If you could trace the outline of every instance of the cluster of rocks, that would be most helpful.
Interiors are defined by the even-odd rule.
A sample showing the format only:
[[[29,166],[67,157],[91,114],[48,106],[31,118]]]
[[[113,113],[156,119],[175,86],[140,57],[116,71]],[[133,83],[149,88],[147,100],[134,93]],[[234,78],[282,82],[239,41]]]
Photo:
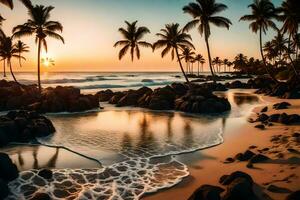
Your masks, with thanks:
[[[11,160],[8,155],[4,153],[0,153],[0,199],[5,199],[9,194],[9,192],[8,183],[18,178],[19,174],[17,167]]]
[[[227,89],[221,84],[217,84],[187,85],[179,83],[173,83],[172,85],[159,88],[153,90],[147,87],[143,87],[137,90],[132,90],[121,92],[114,92],[110,90],[101,91],[96,94],[101,102],[107,101],[111,104],[114,104],[119,107],[129,106],[133,106],[151,109],[152,110],[175,110],[193,113],[218,113],[230,110],[231,107],[227,99],[223,98],[220,98],[213,94],[213,91],[223,91]]]
[[[273,123],[280,123],[286,125],[300,124],[300,115],[296,114],[291,114],[291,115],[284,113],[278,114],[274,114],[268,115],[264,113],[260,113],[257,118],[254,122],[259,122],[262,124],[256,125],[256,128],[259,128],[264,129],[266,125],[267,126],[273,126]]]
[[[253,188],[254,182],[251,176],[245,173],[240,171],[236,171],[229,175],[225,175],[220,178],[219,181],[220,184],[226,187],[226,191],[224,188],[217,186],[207,185],[203,185],[196,190],[189,199],[190,200],[200,200],[198,199],[205,200],[234,200],[249,199],[253,200],[258,199],[258,198],[254,192]]]
[[[41,115],[34,111],[10,111],[5,115],[0,117],[0,148],[12,142],[27,142],[34,139],[38,137],[44,137],[54,133],[55,129],[51,121],[47,118]]]
[[[99,108],[99,100],[97,95],[84,95],[80,93],[80,89],[72,87],[65,87],[59,86],[55,88],[48,88],[44,89],[40,95],[38,88],[34,85],[26,86],[20,86],[14,82],[9,82],[5,80],[0,80],[0,111],[15,110],[22,110],[20,109],[28,110],[32,110],[37,111],[42,113],[61,112],[77,112],[89,110]]]

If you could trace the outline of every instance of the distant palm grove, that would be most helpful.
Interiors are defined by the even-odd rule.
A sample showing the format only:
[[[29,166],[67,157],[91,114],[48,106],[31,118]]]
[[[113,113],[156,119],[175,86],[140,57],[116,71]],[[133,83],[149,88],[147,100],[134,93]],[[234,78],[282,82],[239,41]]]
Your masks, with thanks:
[[[207,64],[211,73],[212,81],[217,82],[217,73],[224,72],[233,72],[245,74],[265,74],[271,77],[274,81],[279,82],[280,80],[298,76],[300,61],[299,57],[300,41],[299,27],[300,17],[300,0],[284,0],[280,7],[275,7],[273,3],[269,0],[255,0],[248,7],[250,11],[240,18],[240,23],[249,23],[249,30],[256,34],[259,42],[257,50],[260,54],[259,58],[249,58],[241,53],[237,55],[232,61],[227,58],[220,58],[211,51],[210,44],[214,42],[210,40],[213,33],[211,28],[213,26],[229,30],[233,23],[221,13],[229,8],[224,4],[216,2],[216,0],[195,0],[182,8],[182,13],[187,15],[192,19],[187,23],[182,26],[175,22],[166,24],[157,35],[158,39],[153,44],[144,40],[144,36],[151,33],[149,28],[144,26],[140,26],[138,21],[131,22],[125,21],[125,27],[118,29],[123,38],[115,43],[113,47],[120,48],[119,55],[119,59],[123,59],[126,54],[130,54],[131,60],[140,59],[142,48],[149,48],[155,51],[162,48],[161,57],[169,55],[178,62],[181,71],[187,83],[190,83],[189,77],[199,77],[200,73],[204,71],[204,64]],[[40,77],[41,59],[41,49],[48,51],[47,38],[52,38],[60,40],[64,43],[64,38],[59,34],[63,31],[63,27],[60,22],[50,20],[50,14],[55,8],[51,6],[33,5],[30,0],[19,0],[28,10],[28,20],[22,24],[14,27],[11,35],[4,33],[1,27],[5,17],[0,15],[0,56],[3,63],[3,76],[6,77],[8,68],[14,80],[18,83],[17,78],[14,73],[15,66],[12,66],[11,59],[17,59],[20,67],[26,59],[23,54],[29,51],[29,47],[20,40],[24,37],[29,36],[34,36],[37,46],[38,51],[37,60],[37,84],[41,92],[42,89]],[[195,52],[197,45],[192,43],[192,38],[188,31],[193,29],[197,29],[199,33],[199,37],[203,38],[207,48],[201,52]],[[273,29],[277,34],[271,41],[263,42],[264,36],[268,33],[269,29]],[[13,10],[15,1],[11,0],[0,0],[1,4]],[[206,54],[207,60],[204,57]]]

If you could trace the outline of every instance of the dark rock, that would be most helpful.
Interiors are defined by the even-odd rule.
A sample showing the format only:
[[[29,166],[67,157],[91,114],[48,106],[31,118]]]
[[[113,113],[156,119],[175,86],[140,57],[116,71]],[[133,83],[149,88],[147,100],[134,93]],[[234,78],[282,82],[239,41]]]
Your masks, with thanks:
[[[230,158],[226,158],[225,163],[233,163],[235,160],[233,158],[229,157]]]
[[[100,91],[95,94],[98,96],[100,102],[104,102],[108,101],[112,98],[114,94],[113,91],[108,89],[109,90]]]
[[[292,193],[287,196],[286,200],[299,200],[300,198],[300,190],[296,191]]]
[[[110,104],[117,104],[122,97],[125,96],[125,93],[121,92],[115,92],[111,99],[109,101]]]
[[[47,169],[41,169],[38,173],[38,175],[45,179],[51,179],[53,176],[53,172],[51,170]]]
[[[215,186],[207,185],[203,185],[195,191],[192,195],[192,196],[187,199],[189,200],[221,200],[220,195],[224,190],[225,189]]]
[[[267,189],[269,191],[275,193],[291,193],[292,191],[286,188],[275,186],[277,185],[272,185],[272,184],[268,186]]]
[[[9,190],[7,183],[1,179],[0,180],[0,199],[4,199],[8,196],[10,191]]]
[[[4,153],[0,153],[0,179],[1,179],[5,181],[9,182],[15,179],[19,176],[17,167],[12,161],[7,154]]]
[[[235,156],[236,159],[240,161],[247,161],[251,159],[251,158],[256,154],[249,150],[245,151],[244,153],[240,153]]]
[[[258,154],[254,156],[248,161],[251,163],[259,163],[266,162],[266,161],[270,160],[270,158],[266,156],[261,154]]]
[[[269,118],[269,116],[265,114],[260,114],[257,119],[257,121],[262,122],[264,122],[268,120]]]
[[[220,178],[219,183],[223,185],[227,185],[231,184],[234,180],[238,178],[242,178],[247,179],[248,182],[252,184],[251,185],[253,184],[253,180],[250,175],[249,175],[246,173],[240,171],[236,171],[229,175],[225,175]]]
[[[51,200],[51,198],[48,194],[44,193],[37,193],[29,200]]]
[[[272,122],[279,122],[280,114],[273,114],[269,116],[269,121]]]
[[[226,193],[223,198],[223,200],[251,200],[258,199],[255,194],[252,187],[253,182],[246,178],[240,177],[235,179],[228,185]]]
[[[300,138],[300,133],[296,133],[298,132],[294,133],[293,132],[292,137],[298,138],[299,136]]]
[[[266,127],[262,124],[258,124],[260,125],[257,125],[254,127],[262,130],[266,129],[264,128]]]
[[[282,102],[280,103],[275,104],[274,103],[273,108],[277,110],[283,109],[287,109],[290,105],[291,107],[291,104],[287,102]]]
[[[268,111],[268,107],[267,106],[265,107],[260,111],[263,112],[267,112]]]

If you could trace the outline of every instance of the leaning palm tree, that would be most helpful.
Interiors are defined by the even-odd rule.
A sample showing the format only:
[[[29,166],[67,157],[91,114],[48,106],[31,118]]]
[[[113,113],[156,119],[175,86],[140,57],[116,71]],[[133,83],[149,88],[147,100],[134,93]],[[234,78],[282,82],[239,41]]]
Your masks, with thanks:
[[[182,72],[185,78],[187,83],[190,83],[188,78],[186,75],[181,62],[179,51],[181,49],[190,48],[195,49],[193,44],[191,43],[192,39],[190,35],[184,32],[180,28],[178,23],[174,24],[167,24],[164,29],[161,29],[161,32],[156,34],[156,35],[161,38],[153,44],[153,49],[155,50],[160,48],[164,48],[164,49],[161,54],[162,58],[166,55],[170,52],[171,52],[172,61],[174,58],[176,53],[177,60],[179,63]]]
[[[0,48],[0,54],[4,61],[4,62],[6,61],[8,66],[10,69],[11,74],[14,80],[17,84],[21,85],[17,80],[13,72],[13,70],[11,60],[13,58],[21,59],[25,59],[24,57],[20,56],[19,55],[18,51],[13,43],[12,38],[10,37],[6,37],[2,42]]]
[[[137,21],[130,23],[126,20],[125,22],[127,26],[126,28],[120,28],[119,31],[122,35],[124,39],[119,41],[114,44],[114,48],[115,47],[121,46],[122,48],[119,53],[119,58],[120,60],[125,56],[128,51],[129,49],[130,51],[131,59],[133,62],[135,53],[138,60],[139,58],[140,60],[140,47],[152,48],[152,44],[142,40],[145,35],[151,32],[150,31],[147,27],[137,27]]]
[[[195,58],[194,58],[195,60],[198,64],[198,77],[200,74],[200,63],[202,66],[201,65],[202,70],[201,70],[203,73],[203,64],[205,63],[205,59],[204,58],[201,54],[197,54]]]
[[[268,0],[254,0],[254,2],[248,6],[248,7],[252,9],[252,14],[248,15],[246,15],[240,18],[240,21],[249,21],[251,22],[249,27],[251,28],[254,33],[255,33],[259,32],[260,50],[261,55],[264,65],[266,71],[275,82],[279,82],[278,81],[273,74],[268,68],[265,57],[263,53],[262,42],[262,36],[263,32],[265,34],[269,27],[274,28],[272,29],[278,30],[275,23],[271,20],[278,19],[278,12],[273,3]]]
[[[212,60],[210,51],[209,40],[210,34],[211,36],[210,24],[212,24],[218,27],[224,27],[228,29],[230,28],[231,22],[230,20],[224,17],[215,15],[227,9],[226,5],[220,3],[216,3],[216,1],[214,0],[196,0],[196,2],[195,3],[191,3],[183,8],[183,12],[190,14],[193,18],[193,20],[186,25],[184,29],[186,31],[188,31],[198,25],[198,29],[201,35],[205,34],[204,35],[205,41],[206,42],[210,68],[213,78],[214,82],[216,82],[216,78],[215,78],[212,66]]]
[[[26,44],[19,40],[15,45],[15,47],[19,54],[19,63],[20,67],[22,67],[21,58],[22,53],[29,52],[29,46],[26,45]]]
[[[42,46],[47,52],[47,43],[46,39],[47,37],[51,37],[60,40],[64,43],[64,38],[57,32],[61,32],[63,31],[63,27],[60,22],[56,21],[50,21],[50,12],[55,8],[51,6],[44,7],[46,6],[40,5],[34,5],[36,6],[28,7],[28,8],[30,19],[25,23],[21,25],[19,25],[12,29],[14,34],[13,37],[21,37],[31,35],[35,35],[38,46],[38,82],[39,91],[41,92],[42,89],[40,77],[40,72],[41,54]]]
[[[195,53],[191,48],[186,47],[181,51],[183,52],[179,55],[181,60],[185,60],[186,64],[186,72],[188,75],[191,71],[190,66],[192,60]]]
[[[300,7],[299,0],[285,0],[282,4],[280,8],[281,13],[282,11],[282,16],[281,14],[280,19],[283,23],[282,29],[281,30],[283,34],[288,34],[288,47],[290,50],[291,39],[298,33],[300,20]],[[287,53],[289,60],[290,58],[291,64],[296,76],[298,75],[298,74],[295,68],[295,65],[292,58],[290,53]]]

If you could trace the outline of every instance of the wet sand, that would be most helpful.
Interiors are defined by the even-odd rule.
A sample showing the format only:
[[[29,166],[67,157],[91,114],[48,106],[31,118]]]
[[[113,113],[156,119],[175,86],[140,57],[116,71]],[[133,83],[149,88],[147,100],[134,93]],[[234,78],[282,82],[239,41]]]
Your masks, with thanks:
[[[166,199],[179,200],[188,199],[197,188],[204,184],[218,185],[221,186],[218,182],[220,177],[225,174],[230,174],[235,171],[242,171],[250,174],[259,187],[255,188],[257,194],[265,199],[283,199],[288,195],[283,193],[274,193],[266,191],[266,183],[273,182],[274,185],[290,189],[292,191],[300,190],[300,163],[296,164],[290,164],[287,159],[291,157],[300,157],[297,154],[288,152],[284,143],[264,154],[273,159],[279,159],[271,152],[278,149],[284,154],[284,158],[277,162],[255,164],[253,169],[246,168],[247,162],[236,162],[229,164],[224,164],[225,159],[229,157],[233,157],[238,153],[245,152],[250,146],[254,145],[258,147],[257,150],[263,149],[267,147],[277,146],[270,141],[271,137],[277,135],[281,134],[285,136],[290,136],[295,132],[300,132],[300,126],[287,126],[276,124],[275,126],[269,127],[265,130],[261,130],[254,128],[255,124],[247,123],[240,128],[233,131],[228,126],[224,132],[224,143],[219,146],[179,156],[179,160],[188,165],[190,176],[186,178],[180,183],[174,187],[154,194],[149,195],[143,198],[145,200],[157,200]],[[288,100],[292,105],[289,109],[276,111],[272,109],[272,105],[285,100],[269,97],[262,97],[269,104],[269,111],[267,114],[277,113],[300,114],[300,100]],[[251,117],[256,118],[255,112],[259,112],[265,106],[258,106],[253,111]],[[299,151],[300,147],[298,143],[298,146],[293,146],[293,148]],[[253,152],[258,153],[254,149]]]

